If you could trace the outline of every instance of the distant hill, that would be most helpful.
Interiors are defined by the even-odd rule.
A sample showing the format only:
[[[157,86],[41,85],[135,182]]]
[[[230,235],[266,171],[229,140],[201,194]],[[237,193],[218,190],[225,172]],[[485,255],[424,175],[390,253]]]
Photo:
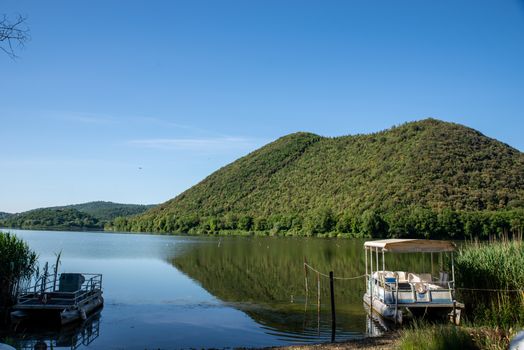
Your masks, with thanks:
[[[103,229],[103,223],[97,219],[90,215],[79,211],[75,209],[61,209],[43,208],[33,210],[18,214],[13,215],[4,220],[0,221],[0,226],[16,228],[31,229],[56,229],[60,230],[73,229]]]
[[[137,217],[115,220],[115,228],[140,231],[179,232],[217,232],[231,230],[277,232],[297,232],[301,234],[337,232],[389,235],[430,235],[438,231],[445,235],[456,233],[481,234],[516,232],[524,226],[520,221],[524,199],[524,154],[518,150],[462,125],[430,119],[409,123],[373,134],[328,138],[308,133],[297,133],[285,136],[216,171],[201,182],[173,199],[156,207]],[[494,216],[507,215],[502,219],[494,219]],[[477,213],[466,217],[466,213]]]
[[[4,212],[0,212],[0,220],[7,218],[12,215],[14,215],[9,213]]]
[[[100,201],[56,207],[43,208],[32,210],[17,214],[12,214],[5,217],[0,217],[0,226],[17,228],[36,229],[102,229],[107,222],[117,217],[122,217],[140,214],[153,207],[153,205],[144,205],[124,204]]]
[[[153,207],[156,205],[148,205],[126,204],[116,203],[105,201],[95,201],[86,203],[55,207],[52,207],[48,209],[75,209],[81,212],[91,215],[101,221],[108,221],[118,217],[135,215],[140,214]]]

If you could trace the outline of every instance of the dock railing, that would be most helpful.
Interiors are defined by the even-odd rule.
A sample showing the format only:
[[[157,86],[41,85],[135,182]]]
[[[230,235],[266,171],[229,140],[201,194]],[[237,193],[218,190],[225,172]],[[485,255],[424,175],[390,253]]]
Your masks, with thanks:
[[[75,291],[60,291],[59,284],[60,274],[56,276],[56,279],[52,276],[43,275],[35,281],[35,284],[24,289],[18,294],[17,303],[18,306],[40,305],[47,304],[53,308],[68,307],[75,305],[80,306],[88,302],[93,298],[98,297],[97,291],[102,291],[102,274],[88,273],[80,273],[85,278],[79,289]]]

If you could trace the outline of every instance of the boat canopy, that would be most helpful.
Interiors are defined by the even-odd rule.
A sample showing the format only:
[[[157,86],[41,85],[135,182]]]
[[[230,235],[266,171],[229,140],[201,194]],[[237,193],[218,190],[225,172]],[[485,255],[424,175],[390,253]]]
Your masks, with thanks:
[[[385,240],[368,241],[363,244],[365,248],[376,249],[387,252],[407,253],[418,252],[449,252],[455,250],[455,245],[452,241],[417,239],[383,239]]]

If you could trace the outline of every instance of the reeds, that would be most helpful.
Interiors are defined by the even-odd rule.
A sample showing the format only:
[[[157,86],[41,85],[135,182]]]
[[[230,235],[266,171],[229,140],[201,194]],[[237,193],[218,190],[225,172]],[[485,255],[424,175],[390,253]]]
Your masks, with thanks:
[[[471,320],[478,324],[485,324],[493,326],[511,327],[517,324],[524,324],[524,274],[524,245],[521,239],[503,239],[501,240],[479,243],[467,244],[460,249],[456,261],[456,269],[458,273],[458,281],[457,288],[460,293],[459,297],[466,303],[466,311]]]
[[[504,350],[508,349],[510,340],[516,333],[514,329],[504,329],[497,327],[480,327],[473,325],[467,325],[463,327],[447,324],[432,324],[422,321],[418,321],[400,331],[400,337],[395,348],[401,350],[416,350],[420,349],[431,350],[451,350],[455,349],[464,350],[474,349],[493,350]]]
[[[0,324],[4,319],[7,308],[12,305],[20,287],[31,278],[35,270],[37,262],[37,256],[28,246],[24,241],[9,233],[0,232]]]

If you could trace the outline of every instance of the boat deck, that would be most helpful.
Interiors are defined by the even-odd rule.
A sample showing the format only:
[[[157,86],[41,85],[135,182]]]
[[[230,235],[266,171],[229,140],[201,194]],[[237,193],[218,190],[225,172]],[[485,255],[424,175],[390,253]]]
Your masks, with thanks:
[[[62,310],[67,308],[80,307],[94,299],[101,297],[102,291],[102,275],[98,274],[93,274],[65,273],[58,276],[57,280],[48,280],[45,276],[34,285],[26,289],[19,294],[16,305],[12,308],[15,310]]]

